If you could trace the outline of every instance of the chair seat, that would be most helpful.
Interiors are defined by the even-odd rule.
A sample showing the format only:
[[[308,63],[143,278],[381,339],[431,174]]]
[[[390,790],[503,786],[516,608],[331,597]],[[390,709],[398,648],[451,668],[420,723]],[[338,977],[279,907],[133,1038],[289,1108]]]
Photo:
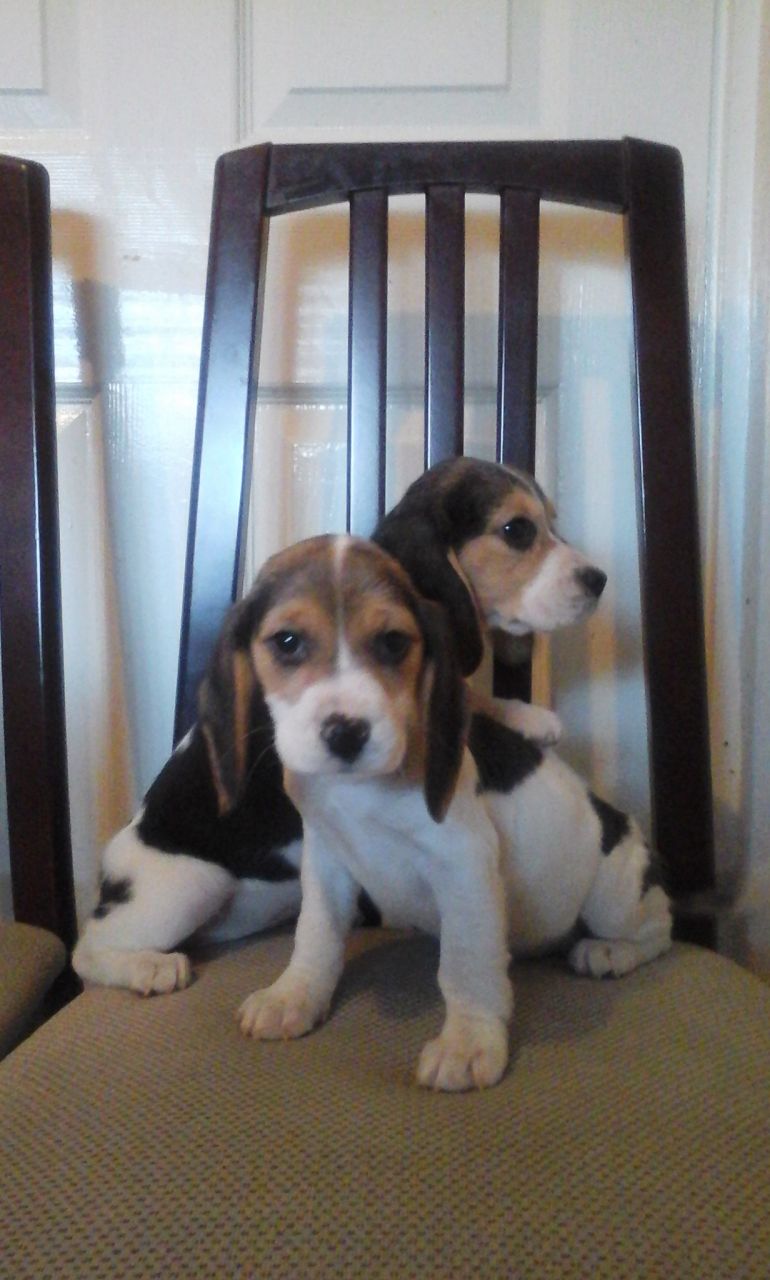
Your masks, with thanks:
[[[47,930],[24,924],[0,922],[0,1058],[13,1047],[33,1022],[49,989],[64,967],[66,960],[66,950],[61,940]]]
[[[483,1093],[452,1096],[421,1091],[412,1080],[419,1048],[440,1026],[442,1008],[435,980],[437,949],[432,939],[371,930],[357,933],[330,1022],[300,1042],[260,1044],[241,1038],[232,1014],[245,993],[277,976],[290,953],[291,937],[283,932],[207,956],[188,991],[147,1000],[115,990],[89,989],[0,1064],[0,1201],[5,1207],[4,1274],[20,1277],[367,1277],[608,1277],[767,1278],[770,1253],[770,989],[729,961],[684,944],[626,979],[600,982],[572,975],[555,960],[518,965],[512,1063],[502,1085]]]

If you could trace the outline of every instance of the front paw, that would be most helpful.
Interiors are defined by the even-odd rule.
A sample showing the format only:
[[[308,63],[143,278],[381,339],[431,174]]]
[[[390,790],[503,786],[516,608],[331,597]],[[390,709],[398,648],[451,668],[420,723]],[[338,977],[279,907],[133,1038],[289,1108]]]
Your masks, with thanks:
[[[481,1089],[495,1085],[501,1078],[508,1062],[508,1031],[506,1023],[502,1019],[492,1016],[449,1015],[440,1036],[425,1045],[418,1062],[417,1081],[421,1086],[448,1091],[460,1091],[475,1088]]]
[[[558,715],[550,709],[518,701],[512,701],[502,712],[504,721],[508,727],[517,731],[530,740],[543,747],[555,745],[560,741],[563,733],[562,723]]]
[[[145,950],[130,954],[127,967],[128,983],[131,989],[144,996],[168,993],[188,987],[192,979],[191,967],[188,957],[181,953],[168,953]]]
[[[560,717],[554,712],[546,708],[534,708],[537,714],[534,726],[531,730],[530,735],[540,746],[551,746],[559,743],[563,735],[563,727]]]
[[[271,1040],[297,1038],[309,1032],[327,1016],[329,1002],[318,997],[304,980],[294,979],[287,982],[282,978],[268,988],[255,991],[242,1003],[236,1015],[242,1034],[253,1038]]]

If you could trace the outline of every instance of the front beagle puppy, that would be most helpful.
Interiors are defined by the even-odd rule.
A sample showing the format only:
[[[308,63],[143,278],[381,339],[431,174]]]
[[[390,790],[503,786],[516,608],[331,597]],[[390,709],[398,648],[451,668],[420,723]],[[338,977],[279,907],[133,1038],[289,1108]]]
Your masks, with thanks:
[[[257,1038],[290,1038],[304,1034],[325,1017],[343,965],[345,939],[353,921],[360,888],[440,937],[439,984],[447,1006],[443,1032],[422,1051],[417,1080],[435,1088],[456,1089],[494,1084],[505,1070],[512,999],[507,967],[505,900],[497,837],[481,797],[477,771],[465,744],[464,686],[441,609],[419,600],[402,568],[374,544],[347,537],[322,537],[305,542],[268,560],[251,594],[236,611],[233,634],[238,652],[250,655],[251,687],[232,658],[234,693],[226,692],[227,707],[262,697],[275,725],[275,743],[285,771],[284,783],[303,819],[302,902],[291,963],[270,989],[253,993],[238,1011],[242,1031]]]

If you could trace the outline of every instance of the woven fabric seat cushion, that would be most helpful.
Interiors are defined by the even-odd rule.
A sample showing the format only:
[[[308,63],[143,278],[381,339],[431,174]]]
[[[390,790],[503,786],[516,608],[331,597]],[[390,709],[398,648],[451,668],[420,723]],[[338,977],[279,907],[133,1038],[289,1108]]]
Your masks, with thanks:
[[[46,930],[25,924],[0,922],[0,1058],[4,1055],[23,1035],[35,1018],[47,992],[64,967],[66,960],[66,952],[63,943],[54,935]]]
[[[4,1206],[0,1274],[16,1279],[50,1277],[232,1277],[380,1277],[667,1278],[766,1280],[770,1267],[770,990],[727,960],[684,945],[624,980],[600,982],[573,976],[555,961],[518,966],[512,1064],[501,1085],[482,1094],[438,1095],[419,1090],[412,1079],[420,1047],[440,1027],[442,1007],[436,984],[437,947],[431,939],[363,930],[351,940],[350,958],[330,1021],[299,1042],[259,1044],[241,1038],[232,1014],[246,993],[278,976],[290,952],[290,936],[280,933],[232,949],[204,961],[190,990],[150,1000],[100,988],[86,992],[0,1064],[0,1202]]]

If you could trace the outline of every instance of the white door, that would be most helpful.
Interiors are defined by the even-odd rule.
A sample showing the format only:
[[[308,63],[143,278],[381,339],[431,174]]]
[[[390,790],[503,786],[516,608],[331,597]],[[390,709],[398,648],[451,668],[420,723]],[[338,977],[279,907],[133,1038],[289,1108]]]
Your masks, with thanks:
[[[753,615],[770,604],[762,590],[764,441],[760,387],[766,323],[755,304],[767,251],[761,232],[770,199],[757,179],[767,158],[768,0],[648,0],[414,0],[396,13],[389,0],[39,0],[0,0],[0,149],[43,161],[52,183],[68,712],[77,883],[82,908],[92,889],[99,843],[128,813],[169,749],[212,173],[218,152],[255,141],[639,136],[675,144],[684,153],[709,636],[715,781],[724,872],[744,868],[748,843],[757,872],[770,861],[761,833],[766,796],[758,769],[765,751],[767,642],[757,643]],[[601,610],[587,628],[563,637],[541,658],[539,679],[566,721],[568,754],[608,795],[646,816],[648,797],[633,491],[629,305],[620,221],[610,215],[544,208],[539,387],[539,474],[557,501],[562,530],[607,569],[611,580]],[[347,279],[347,211],[334,209],[282,219],[271,233],[251,544],[253,564],[280,543],[342,523]],[[389,497],[394,500],[420,465],[423,267],[419,200],[393,201],[390,230]],[[467,298],[467,434],[471,452],[492,453],[497,249],[494,203],[481,197],[470,204]]]

